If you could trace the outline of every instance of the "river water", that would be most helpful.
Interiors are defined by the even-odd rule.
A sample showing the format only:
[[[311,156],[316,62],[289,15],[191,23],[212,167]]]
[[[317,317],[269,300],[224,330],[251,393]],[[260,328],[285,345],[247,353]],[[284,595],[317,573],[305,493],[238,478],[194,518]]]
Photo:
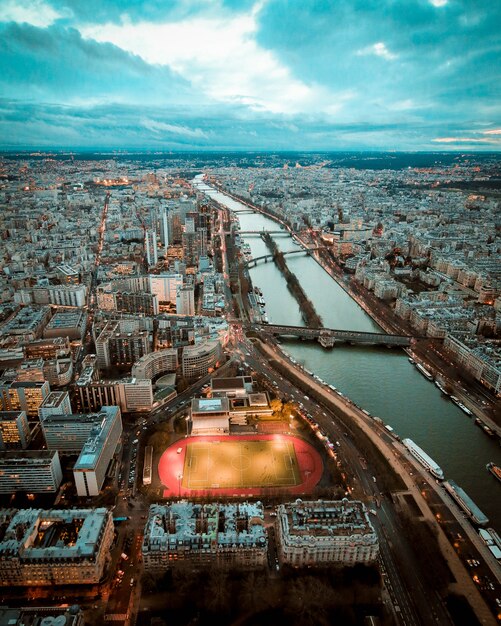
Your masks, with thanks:
[[[485,468],[490,460],[501,466],[501,450],[497,438],[490,438],[431,382],[424,378],[408,360],[407,354],[399,349],[336,345],[332,350],[323,349],[318,343],[284,342],[281,346],[309,370],[336,387],[357,404],[393,427],[400,438],[409,437],[425,450],[442,468],[446,477],[454,479],[468,494],[489,518],[491,527],[501,530],[501,485]],[[290,270],[296,274],[303,288],[321,316],[326,327],[362,331],[379,331],[379,327],[361,308],[321,267],[313,258],[301,255],[285,257]],[[304,326],[297,302],[287,288],[284,278],[273,262],[259,264],[250,270],[252,283],[263,291],[269,323]],[[238,214],[241,230],[279,230],[276,223],[262,215],[245,212]],[[250,245],[253,258],[270,252],[259,236],[242,234],[242,238]],[[219,192],[211,191],[207,194],[234,211],[249,210],[244,205]],[[298,249],[285,230],[283,234],[272,235],[282,251]]]

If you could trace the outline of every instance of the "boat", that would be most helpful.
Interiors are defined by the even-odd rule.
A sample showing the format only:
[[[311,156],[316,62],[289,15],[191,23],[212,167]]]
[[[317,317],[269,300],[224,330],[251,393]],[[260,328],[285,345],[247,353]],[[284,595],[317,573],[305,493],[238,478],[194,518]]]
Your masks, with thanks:
[[[490,472],[501,482],[501,467],[492,462],[491,462],[486,465],[486,469]]]
[[[449,396],[451,395],[446,391],[446,390],[442,384],[437,380],[435,380],[435,384],[444,395]]]
[[[458,486],[453,480],[443,481],[443,486],[451,496],[459,505],[471,520],[476,524],[480,526],[485,526],[490,521],[485,515],[470,498],[463,489]]]
[[[444,476],[443,471],[433,459],[428,455],[414,442],[411,439],[407,438],[402,440],[403,444],[408,450],[433,476],[439,480],[443,480]]]
[[[495,434],[490,427],[483,423],[482,428],[486,434],[492,437],[496,435]]]
[[[463,412],[470,416],[472,415],[472,412],[463,404],[459,402],[457,405]]]
[[[462,410],[468,415],[471,416],[472,412],[463,404],[462,404],[456,396],[451,395],[450,397],[453,402]],[[475,423],[479,423],[481,422],[477,422]]]
[[[419,363],[415,363],[416,367],[422,375],[424,375],[429,381],[433,380],[433,375],[425,368],[420,364]]]
[[[412,357],[408,357],[408,361],[412,364],[415,364],[415,362],[413,358]]]

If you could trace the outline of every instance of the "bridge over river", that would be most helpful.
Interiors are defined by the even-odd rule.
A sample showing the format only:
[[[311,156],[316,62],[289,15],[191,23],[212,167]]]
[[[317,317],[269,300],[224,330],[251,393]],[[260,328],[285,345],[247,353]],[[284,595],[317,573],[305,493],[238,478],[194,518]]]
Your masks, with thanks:
[[[296,254],[311,255],[312,252],[323,249],[324,246],[320,247],[308,248],[302,248],[295,250],[281,252],[282,255],[285,256]],[[257,257],[248,260],[245,264],[248,268],[253,267],[259,262],[262,261],[266,263],[271,260],[273,260],[274,254],[268,254]]]
[[[285,337],[295,337],[307,340],[316,340],[324,347],[333,347],[335,343],[343,342],[353,344],[378,345],[383,345],[389,347],[400,347],[412,345],[418,338],[408,336],[392,335],[380,333],[340,330],[324,328],[311,328],[292,326],[265,324],[250,324],[249,330]]]

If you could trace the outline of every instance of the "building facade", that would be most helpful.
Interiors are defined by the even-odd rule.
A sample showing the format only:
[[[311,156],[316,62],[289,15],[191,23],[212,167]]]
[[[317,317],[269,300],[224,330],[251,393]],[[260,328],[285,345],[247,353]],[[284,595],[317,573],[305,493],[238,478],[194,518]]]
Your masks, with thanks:
[[[58,452],[45,450],[24,450],[22,451],[6,451],[0,452],[0,494],[11,494],[16,492],[41,493],[53,493],[57,491],[62,481],[62,472]]]
[[[31,433],[25,411],[0,411],[0,450],[19,449],[26,449],[31,439]]]
[[[108,466],[116,451],[122,432],[121,410],[116,406],[102,407],[99,415],[101,420],[92,427],[90,434],[81,451],[73,470],[74,477],[78,496],[85,497],[98,495],[105,479]]]
[[[180,563],[189,561],[190,565],[203,567],[212,566],[224,568],[231,567],[241,567],[247,569],[254,569],[264,567],[267,561],[267,537],[264,522],[264,511],[261,503],[221,504],[217,503],[203,504],[182,501],[164,505],[151,505],[144,532],[142,551],[144,566],[147,571],[159,573]]]
[[[366,507],[362,502],[345,499],[338,501],[303,501],[298,499],[293,503],[282,504],[277,507],[277,515],[275,527],[278,551],[280,561],[295,566],[353,565],[357,563],[371,563],[376,560],[379,550],[377,535],[370,521]]]
[[[136,378],[143,379],[152,379],[161,374],[168,372],[175,372],[178,366],[178,350],[175,348],[166,348],[146,355],[133,364],[131,375]]]
[[[182,363],[182,371],[184,376],[189,379],[195,379],[206,375],[215,368],[221,356],[221,345],[219,341],[212,341],[208,340],[192,346],[186,346],[183,348]]]
[[[12,509],[0,510],[0,585],[5,587],[16,586],[97,584],[101,579],[109,558],[109,551],[113,541],[114,529],[111,512],[104,508],[76,509],[54,510],[29,509],[19,510]]]

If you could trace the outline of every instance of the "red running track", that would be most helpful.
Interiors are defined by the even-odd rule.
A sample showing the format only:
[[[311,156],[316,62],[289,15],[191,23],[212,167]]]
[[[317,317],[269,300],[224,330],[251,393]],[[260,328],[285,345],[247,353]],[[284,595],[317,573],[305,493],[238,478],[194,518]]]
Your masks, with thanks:
[[[189,437],[182,439],[168,447],[161,457],[158,466],[159,477],[165,488],[163,497],[251,496],[269,495],[278,493],[303,494],[311,493],[320,480],[323,472],[323,462],[318,452],[308,443],[298,438],[289,435],[279,434],[260,435],[228,436],[222,435]],[[274,439],[286,440],[293,443],[299,467],[300,474],[303,480],[299,485],[288,487],[215,488],[200,490],[187,489],[181,484],[187,445],[193,442],[229,441],[233,440],[244,441],[265,441]]]

